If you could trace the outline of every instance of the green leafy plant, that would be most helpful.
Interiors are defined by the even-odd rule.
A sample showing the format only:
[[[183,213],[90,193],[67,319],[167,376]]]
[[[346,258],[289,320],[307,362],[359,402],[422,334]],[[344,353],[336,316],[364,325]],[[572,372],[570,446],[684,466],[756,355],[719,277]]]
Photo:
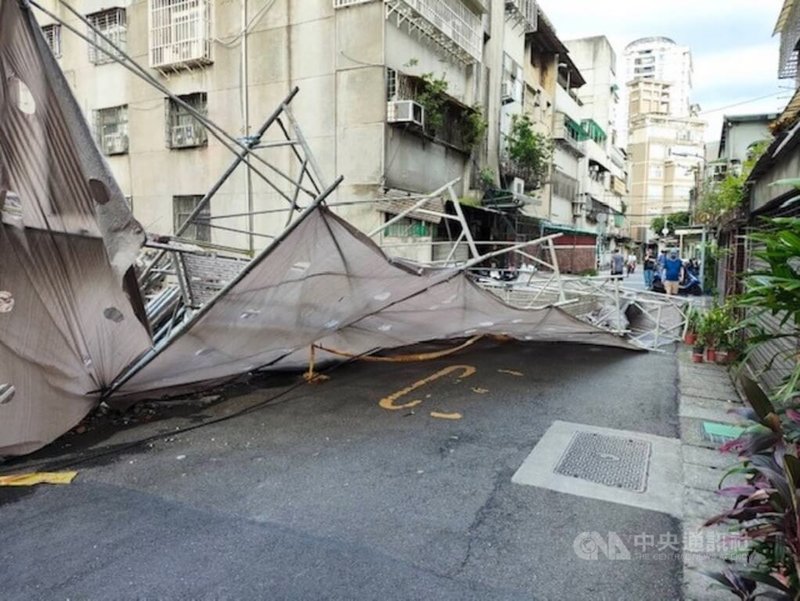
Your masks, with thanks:
[[[532,122],[527,115],[515,115],[512,119],[512,125],[506,140],[506,147],[510,164],[507,170],[523,178],[526,182],[526,186],[534,190],[540,187],[548,176],[553,150],[553,142],[543,134],[534,130]]]
[[[736,412],[753,422],[737,439],[723,445],[722,451],[739,453],[740,462],[727,471],[720,484],[719,495],[735,499],[733,507],[707,521],[705,525],[727,524],[732,527],[733,535],[747,542],[747,565],[741,569],[730,568],[720,572],[705,573],[740,599],[751,600],[761,598],[794,600],[800,597],[800,462],[797,455],[800,438],[800,412],[792,408],[777,409],[754,380],[744,377],[741,384],[750,407]],[[723,486],[732,474],[744,478],[744,484]]]
[[[444,75],[439,78],[432,73],[426,73],[421,76],[421,84],[415,99],[424,107],[425,113],[425,128],[430,134],[435,136],[437,132],[441,131],[444,121],[444,114],[447,101],[447,93],[449,85]]]
[[[707,348],[718,348],[723,347],[727,348],[731,339],[732,333],[737,328],[731,304],[714,306],[697,319],[697,331],[699,338]]]
[[[695,220],[699,223],[711,225],[717,225],[729,218],[740,208],[746,199],[746,182],[756,163],[768,147],[769,141],[762,141],[753,145],[748,151],[748,157],[744,162],[740,173],[729,172],[721,182],[710,181],[705,184],[701,191],[699,201],[695,211]]]
[[[788,342],[784,350],[772,351],[765,369],[771,369],[777,360],[794,365],[776,394],[776,400],[787,403],[800,393],[800,292],[800,218],[778,218],[767,221],[767,230],[749,235],[750,240],[762,248],[753,254],[764,263],[764,268],[745,274],[745,291],[737,300],[738,305],[746,310],[747,314],[741,325],[747,339],[746,351],[748,355],[775,347],[769,344],[780,339]],[[778,331],[763,327],[761,318],[768,314],[776,319],[780,327]]]
[[[479,179],[482,190],[494,189],[496,185],[496,174],[491,168],[485,167],[480,170],[479,175]]]
[[[462,122],[462,136],[463,142],[466,147],[471,149],[480,144],[484,139],[488,126],[488,122],[485,117],[482,108],[478,105],[474,105],[471,110],[467,112]]]
[[[677,212],[664,217],[662,216],[652,219],[650,225],[651,230],[661,235],[662,230],[667,226],[671,234],[673,234],[677,228],[691,226],[691,214],[688,212]]]
[[[686,313],[686,327],[687,331],[697,333],[699,326],[702,321],[703,314],[698,307],[690,306]]]

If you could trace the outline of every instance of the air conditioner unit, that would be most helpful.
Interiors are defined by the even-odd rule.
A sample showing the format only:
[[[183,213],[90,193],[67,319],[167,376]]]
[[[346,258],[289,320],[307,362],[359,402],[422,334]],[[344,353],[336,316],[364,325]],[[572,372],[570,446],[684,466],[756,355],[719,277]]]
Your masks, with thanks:
[[[511,189],[512,193],[516,195],[524,195],[525,191],[525,182],[522,178],[515,177],[512,182]]]
[[[171,135],[171,145],[174,148],[201,146],[205,143],[205,139],[201,129],[192,125],[180,125],[172,128]]]
[[[504,81],[501,85],[501,104],[504,105],[512,103],[516,100],[514,92],[515,92],[515,86],[514,82],[510,81]]]
[[[109,155],[123,154],[128,152],[128,139],[127,135],[120,133],[112,133],[110,134],[105,134],[102,139],[102,149],[104,154]]]
[[[390,123],[410,124],[423,128],[425,123],[424,107],[420,104],[411,100],[394,100],[388,102],[387,121]]]

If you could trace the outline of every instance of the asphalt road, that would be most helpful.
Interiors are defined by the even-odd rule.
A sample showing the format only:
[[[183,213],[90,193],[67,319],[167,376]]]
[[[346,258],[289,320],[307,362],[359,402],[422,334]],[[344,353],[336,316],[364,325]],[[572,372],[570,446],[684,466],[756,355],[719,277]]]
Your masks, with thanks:
[[[667,515],[511,483],[510,478],[554,419],[677,437],[676,365],[672,355],[638,353],[587,346],[486,342],[450,358],[425,363],[355,364],[338,368],[328,382],[296,388],[271,406],[191,432],[160,437],[157,441],[82,466],[73,485],[20,490],[0,489],[0,577],[3,599],[407,599],[666,600],[679,598],[680,562],[676,559],[616,561],[578,559],[572,543],[583,532],[615,533],[628,542],[636,535],[680,535],[680,525]],[[189,417],[168,421],[169,428],[221,416],[263,401],[286,387],[256,389]],[[378,406],[380,400],[453,364],[474,367],[476,373],[458,380],[452,373],[391,401],[395,405],[422,400],[414,408],[391,411]],[[126,439],[152,433],[165,425],[156,422],[126,431]],[[462,414],[456,421],[431,417],[431,411]]]

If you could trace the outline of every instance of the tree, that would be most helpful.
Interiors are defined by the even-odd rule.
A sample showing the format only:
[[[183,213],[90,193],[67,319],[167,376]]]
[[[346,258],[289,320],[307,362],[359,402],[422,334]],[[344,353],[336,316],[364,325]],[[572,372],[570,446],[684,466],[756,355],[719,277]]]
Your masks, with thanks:
[[[507,136],[507,152],[510,165],[508,171],[523,178],[528,188],[535,189],[541,187],[549,172],[553,149],[553,142],[541,133],[534,131],[532,122],[527,115],[515,115],[512,120],[511,130]]]
[[[703,187],[698,205],[695,212],[695,218],[697,222],[709,225],[718,225],[732,215],[743,205],[747,196],[746,183],[752,170],[769,145],[769,141],[762,141],[752,145],[748,150],[748,158],[744,161],[740,174],[729,172],[721,182],[707,181]]]
[[[669,231],[670,234],[674,234],[675,230],[682,227],[687,227],[691,225],[691,216],[689,212],[677,212],[664,217],[657,217],[651,220],[650,228],[659,235],[665,227],[665,221],[668,225]]]

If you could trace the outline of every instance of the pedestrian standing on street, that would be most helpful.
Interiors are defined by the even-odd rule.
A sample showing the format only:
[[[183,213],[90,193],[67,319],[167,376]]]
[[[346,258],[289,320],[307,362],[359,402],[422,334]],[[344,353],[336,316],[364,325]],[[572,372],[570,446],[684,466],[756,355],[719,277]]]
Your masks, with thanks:
[[[653,284],[654,271],[656,266],[656,262],[652,255],[652,252],[648,250],[646,254],[645,258],[643,262],[644,282],[646,289],[650,290],[652,288]]]
[[[616,278],[620,279],[623,275],[624,265],[624,259],[618,248],[614,250],[611,261],[611,274],[612,278]]]
[[[670,253],[670,257],[666,259],[664,273],[665,271],[664,282],[665,290],[668,295],[677,295],[679,291],[679,287],[684,275],[684,268],[682,260],[679,258],[677,250],[673,249]]]
[[[665,266],[667,258],[667,250],[663,249],[656,259],[658,271],[662,281],[666,280],[665,279]]]
[[[636,254],[630,253],[627,260],[627,268],[629,276],[635,272],[637,261]]]

